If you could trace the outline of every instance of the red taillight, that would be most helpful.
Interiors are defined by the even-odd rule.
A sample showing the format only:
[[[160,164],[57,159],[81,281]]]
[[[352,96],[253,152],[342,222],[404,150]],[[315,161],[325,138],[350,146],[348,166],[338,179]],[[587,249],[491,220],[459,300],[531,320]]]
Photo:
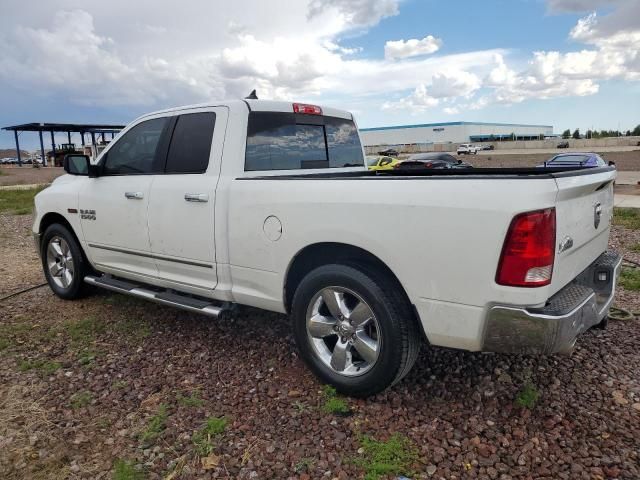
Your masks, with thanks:
[[[513,218],[505,239],[496,275],[496,282],[502,285],[524,287],[538,287],[550,284],[552,275],[555,252],[556,220],[555,215],[555,208],[522,213]]]
[[[428,168],[432,167],[432,163],[431,162],[427,162],[426,164],[425,162],[425,167]]]
[[[304,114],[317,115],[322,115],[322,109],[318,106],[307,104],[293,103],[293,109],[294,113]]]

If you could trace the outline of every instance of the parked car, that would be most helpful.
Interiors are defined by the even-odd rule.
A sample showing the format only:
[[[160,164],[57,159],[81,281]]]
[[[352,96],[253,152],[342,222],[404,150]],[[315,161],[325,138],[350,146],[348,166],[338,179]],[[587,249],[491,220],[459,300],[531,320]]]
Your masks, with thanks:
[[[384,156],[397,157],[398,157],[399,153],[396,149],[391,148],[378,152],[378,155]]]
[[[392,170],[399,161],[399,159],[393,157],[387,156],[367,156],[366,158],[367,166],[369,170],[377,171]]]
[[[564,142],[560,142],[557,144],[557,148],[561,149],[565,148],[569,148],[569,142],[567,141],[562,141]]]
[[[561,168],[572,167],[598,167],[607,166],[607,162],[595,153],[579,153],[568,153],[555,155],[550,159],[541,164],[537,165],[537,167]],[[610,161],[609,165],[614,165],[614,163]]]
[[[422,153],[411,155],[405,160],[401,160],[395,164],[394,169],[412,169],[435,168],[441,169],[456,168],[472,168],[472,165],[469,164],[458,159],[447,153],[433,152]]]
[[[64,159],[65,174],[35,197],[33,234],[46,279],[56,296],[69,300],[81,298],[87,284],[213,317],[228,316],[234,303],[288,314],[300,356],[319,378],[346,394],[366,397],[400,381],[410,370],[426,337],[430,349],[439,346],[475,351],[534,354],[571,351],[578,335],[606,319],[622,257],[607,250],[616,171],[611,168],[555,172],[542,169],[477,170],[473,169],[426,169],[378,174],[364,168],[363,149],[352,114],[338,109],[294,103],[248,99],[166,110],[143,116],[128,125],[93,163],[85,155],[69,154]],[[225,362],[224,352],[213,352]]]
[[[477,154],[479,149],[477,146],[470,144],[460,144],[457,149],[457,153],[458,155],[469,154]]]
[[[487,144],[489,145],[483,145],[482,148],[483,151],[487,151],[494,150],[495,146],[491,144]]]

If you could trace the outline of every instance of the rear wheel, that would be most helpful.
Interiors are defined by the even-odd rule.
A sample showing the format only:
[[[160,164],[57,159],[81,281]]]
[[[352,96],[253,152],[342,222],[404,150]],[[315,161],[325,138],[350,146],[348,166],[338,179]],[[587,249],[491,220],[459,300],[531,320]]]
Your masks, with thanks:
[[[381,272],[361,265],[343,265],[333,264],[317,268],[306,275],[295,292],[292,307],[293,328],[296,341],[302,357],[316,375],[342,393],[355,396],[370,396],[398,382],[409,372],[418,354],[421,338],[414,315],[406,298],[400,293],[397,283]]]
[[[74,235],[64,226],[60,224],[53,224],[47,228],[43,236],[41,250],[41,257],[45,276],[50,287],[57,296],[66,299],[73,299],[81,297],[87,290],[87,286],[84,282],[84,277],[89,272],[90,268]]]

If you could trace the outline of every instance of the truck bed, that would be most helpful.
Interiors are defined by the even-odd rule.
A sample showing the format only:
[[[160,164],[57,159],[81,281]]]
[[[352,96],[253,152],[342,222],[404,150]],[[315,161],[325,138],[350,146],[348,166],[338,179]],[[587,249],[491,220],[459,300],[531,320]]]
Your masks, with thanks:
[[[394,179],[417,178],[471,178],[476,179],[480,178],[505,179],[532,179],[536,178],[543,179],[560,178],[601,173],[614,171],[615,167],[610,166],[600,167],[575,167],[545,168],[491,168],[447,169],[401,170],[375,171],[325,171],[317,173],[294,173],[248,176],[238,178],[238,180],[247,179],[255,180],[260,179],[268,180],[301,179],[311,180],[318,179],[334,179],[338,180],[359,179]]]

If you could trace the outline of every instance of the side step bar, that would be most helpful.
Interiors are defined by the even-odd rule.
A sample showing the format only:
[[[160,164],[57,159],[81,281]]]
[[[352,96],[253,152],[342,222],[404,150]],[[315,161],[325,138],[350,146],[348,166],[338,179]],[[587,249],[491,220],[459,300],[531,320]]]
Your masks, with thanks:
[[[86,276],[84,279],[85,283],[119,293],[152,301],[161,304],[170,306],[216,318],[220,317],[230,312],[230,309],[210,303],[206,300],[193,297],[166,290],[158,291],[153,291],[135,283],[117,279],[107,276]]]

